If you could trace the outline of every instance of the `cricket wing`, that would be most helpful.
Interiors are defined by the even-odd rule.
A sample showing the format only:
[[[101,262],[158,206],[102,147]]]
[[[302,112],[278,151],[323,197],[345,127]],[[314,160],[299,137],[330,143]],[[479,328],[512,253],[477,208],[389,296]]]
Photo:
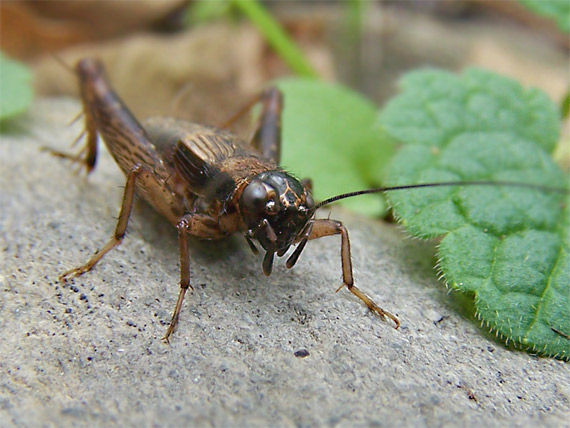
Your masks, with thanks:
[[[229,196],[235,188],[235,183],[231,176],[220,169],[222,163],[229,158],[242,155],[248,149],[244,147],[245,143],[231,133],[207,126],[172,118],[154,118],[146,121],[145,127],[159,151],[165,154],[164,158],[170,162],[172,167],[185,182],[190,191],[207,199],[217,199],[222,200]]]

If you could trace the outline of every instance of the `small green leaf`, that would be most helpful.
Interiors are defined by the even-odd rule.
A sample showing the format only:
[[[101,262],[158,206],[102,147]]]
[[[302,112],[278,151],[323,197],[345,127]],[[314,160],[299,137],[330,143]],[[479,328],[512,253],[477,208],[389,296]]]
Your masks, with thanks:
[[[568,199],[562,194],[508,186],[458,186],[395,192],[388,195],[396,216],[413,235],[424,238],[443,237],[438,252],[439,263],[444,279],[454,288],[474,295],[477,314],[486,325],[506,339],[535,352],[570,359],[570,341],[566,336],[570,329],[570,276],[568,270]],[[480,70],[469,70],[459,77],[448,73],[431,70],[411,73],[403,79],[404,92],[390,103],[381,114],[380,122],[393,136],[406,144],[393,160],[387,184],[391,185],[445,181],[499,181],[522,182],[562,188],[567,187],[568,179],[556,166],[547,152],[553,149],[559,134],[557,107],[539,90],[524,90],[514,81]]]
[[[555,20],[560,30],[569,33],[570,31],[570,1],[566,0],[519,0],[519,2],[538,14]]]
[[[383,169],[393,150],[393,143],[379,128],[376,122],[377,111],[374,105],[356,93],[341,86],[310,79],[283,79],[275,83],[283,91],[286,102],[283,113],[283,142],[282,165],[302,178],[309,177],[313,180],[313,188],[317,199],[321,200],[342,193],[366,188],[379,183],[383,173]],[[368,195],[360,198],[348,199],[345,204],[355,210],[368,215],[378,215],[384,212],[383,199],[378,195]]]
[[[0,121],[15,116],[24,112],[30,105],[33,97],[33,93],[30,82],[32,75],[28,68],[16,61],[10,59],[0,52]]]

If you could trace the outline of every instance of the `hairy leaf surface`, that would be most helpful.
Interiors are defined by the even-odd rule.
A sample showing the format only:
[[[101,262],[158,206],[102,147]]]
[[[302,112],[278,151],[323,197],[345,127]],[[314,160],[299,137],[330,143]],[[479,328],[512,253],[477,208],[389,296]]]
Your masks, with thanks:
[[[560,193],[508,186],[459,186],[393,192],[388,195],[396,216],[413,235],[423,238],[442,238],[438,252],[439,264],[445,281],[455,289],[474,294],[477,314],[483,323],[503,337],[535,352],[568,359],[570,354],[570,288],[568,222],[568,196]],[[553,150],[559,135],[559,120],[555,105],[541,91],[523,89],[518,83],[486,71],[472,69],[459,76],[433,70],[409,73],[402,81],[403,93],[392,101],[380,115],[380,123],[405,146],[395,157],[387,181],[387,185],[448,181],[504,181],[530,183],[563,188],[568,187],[568,180],[552,161],[549,152]]]

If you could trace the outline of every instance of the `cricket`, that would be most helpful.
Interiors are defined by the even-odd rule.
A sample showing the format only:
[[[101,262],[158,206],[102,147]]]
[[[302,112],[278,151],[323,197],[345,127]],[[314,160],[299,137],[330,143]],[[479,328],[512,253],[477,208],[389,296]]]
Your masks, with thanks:
[[[342,283],[337,291],[345,287],[378,316],[391,321],[396,329],[400,324],[398,318],[378,305],[354,283],[348,231],[340,221],[314,218],[318,209],[339,200],[364,194],[437,186],[514,186],[548,190],[552,189],[525,183],[481,181],[430,183],[368,189],[338,195],[320,202],[314,201],[310,179],[300,180],[279,167],[281,139],[281,114],[284,101],[279,89],[269,87],[249,102],[220,128],[167,117],[155,117],[139,122],[115,92],[106,76],[103,64],[95,59],[87,58],[78,62],[74,70],[78,78],[85,125],[85,145],[77,155],[51,150],[52,154],[78,163],[90,173],[97,163],[98,141],[100,137],[127,178],[118,219],[114,232],[108,242],[85,263],[62,274],[59,279],[64,282],[88,272],[108,253],[122,242],[126,232],[135,196],[142,198],[177,229],[180,261],[180,291],[163,341],[168,342],[176,328],[188,288],[192,290],[187,235],[208,240],[224,239],[235,233],[242,234],[255,255],[260,247],[265,251],[261,269],[267,277],[271,274],[275,256],[282,257],[294,247],[286,261],[286,267],[293,268],[309,240],[340,234]],[[257,104],[262,104],[251,141],[246,141],[225,129]]]

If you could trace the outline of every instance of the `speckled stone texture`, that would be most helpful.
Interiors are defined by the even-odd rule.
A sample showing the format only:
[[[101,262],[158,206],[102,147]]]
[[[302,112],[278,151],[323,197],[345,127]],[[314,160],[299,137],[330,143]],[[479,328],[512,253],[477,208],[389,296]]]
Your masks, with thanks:
[[[465,310],[467,304],[435,280],[433,245],[405,239],[397,227],[361,218],[333,206],[331,217],[344,221],[350,231],[357,284],[403,321],[399,331],[376,317],[345,290],[333,293],[340,284],[339,237],[311,241],[296,267],[289,271],[279,259],[271,278],[261,274],[261,258],[252,254],[242,238],[206,243],[191,239],[192,275],[195,291],[187,296],[178,328],[169,346],[161,342],[177,295],[179,275],[176,231],[141,202],[135,207],[126,241],[89,273],[64,286],[56,281],[60,273],[83,262],[112,235],[125,179],[105,151],[95,172],[87,179],[68,163],[38,149],[44,145],[67,151],[82,125],[66,126],[80,109],[76,100],[39,100],[28,114],[1,134],[1,259],[0,426],[469,426],[568,426],[570,419],[570,373],[568,364],[506,349],[478,327]]]

